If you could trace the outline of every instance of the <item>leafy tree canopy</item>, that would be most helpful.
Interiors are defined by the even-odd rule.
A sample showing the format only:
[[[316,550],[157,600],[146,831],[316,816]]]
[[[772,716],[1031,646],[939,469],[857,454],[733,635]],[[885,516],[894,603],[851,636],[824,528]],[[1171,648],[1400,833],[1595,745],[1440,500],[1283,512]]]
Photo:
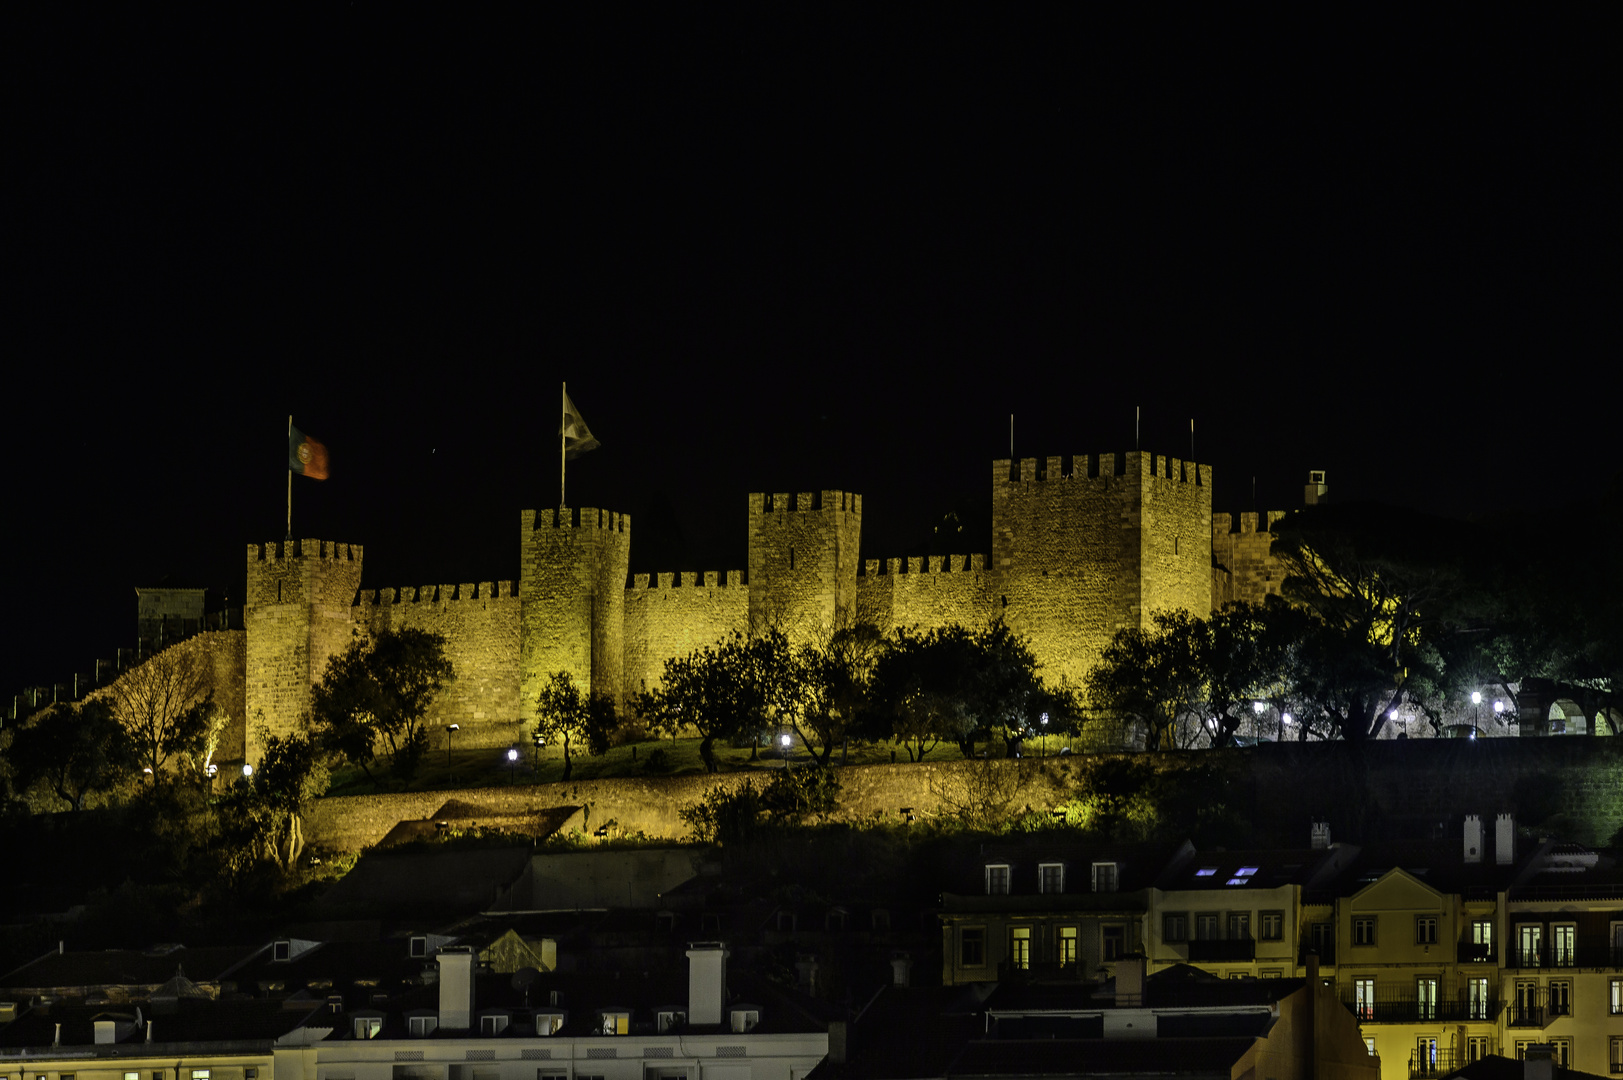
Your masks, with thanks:
[[[423,720],[436,694],[454,677],[452,662],[445,656],[445,637],[410,627],[355,639],[348,648],[330,661],[325,675],[312,694],[312,710],[324,746],[360,766],[371,779],[369,764],[376,758],[379,739],[388,748],[393,774],[407,782],[414,776],[429,745]]]
[[[549,678],[538,698],[536,710],[536,730],[543,738],[560,743],[564,754],[563,780],[569,780],[572,774],[574,746],[584,745],[590,754],[596,756],[607,752],[612,734],[620,722],[612,700],[596,695],[589,698],[582,695],[568,671],[558,671]]]

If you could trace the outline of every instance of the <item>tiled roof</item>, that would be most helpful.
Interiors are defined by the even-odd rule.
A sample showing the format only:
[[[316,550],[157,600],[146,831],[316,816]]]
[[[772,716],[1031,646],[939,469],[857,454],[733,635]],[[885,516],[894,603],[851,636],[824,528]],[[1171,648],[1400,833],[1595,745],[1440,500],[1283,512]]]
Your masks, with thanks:
[[[59,989],[105,986],[153,987],[172,979],[182,968],[184,976],[195,983],[215,982],[222,973],[252,953],[257,946],[228,946],[200,948],[181,947],[143,951],[131,950],[80,951],[48,954],[5,975],[0,981],[0,988]]]

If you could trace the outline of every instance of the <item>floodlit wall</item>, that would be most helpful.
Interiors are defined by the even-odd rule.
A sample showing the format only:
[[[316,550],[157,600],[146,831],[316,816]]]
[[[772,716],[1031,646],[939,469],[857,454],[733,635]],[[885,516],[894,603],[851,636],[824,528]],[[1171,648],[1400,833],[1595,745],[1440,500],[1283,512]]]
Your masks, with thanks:
[[[665,662],[719,642],[734,632],[748,629],[749,599],[741,570],[724,574],[714,571],[679,573],[659,573],[651,583],[649,574],[634,575],[632,587],[625,592],[624,685],[628,697],[659,686]]]
[[[1211,515],[1212,581],[1211,608],[1215,611],[1232,602],[1262,603],[1267,595],[1279,594],[1284,572],[1282,564],[1272,556],[1273,524],[1286,516],[1285,511],[1269,511],[1263,527],[1259,529],[1259,514],[1250,512],[1239,515],[1239,531],[1233,531],[1233,517],[1225,513]]]

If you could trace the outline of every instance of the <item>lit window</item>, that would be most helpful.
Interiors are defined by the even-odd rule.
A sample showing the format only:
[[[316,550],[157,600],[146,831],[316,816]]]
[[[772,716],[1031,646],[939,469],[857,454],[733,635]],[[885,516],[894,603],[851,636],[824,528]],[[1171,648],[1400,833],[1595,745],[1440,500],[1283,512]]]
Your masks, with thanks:
[[[370,1039],[376,1037],[382,1026],[382,1020],[378,1017],[354,1017],[353,1022],[353,1028],[355,1039]],[[194,1072],[194,1080],[207,1080],[206,1076],[199,1079]]]
[[[1039,865],[1039,892],[1043,894],[1059,894],[1064,892],[1064,865],[1060,863],[1046,863]]]
[[[752,1030],[759,1024],[759,1012],[754,1010],[734,1010],[731,1014],[731,1030],[735,1033],[744,1033]]]
[[[1031,931],[1030,927],[1016,927],[1010,929],[1009,952],[1009,963],[1012,968],[1022,970],[1030,969]]]
[[[629,1013],[623,1012],[604,1012],[602,1016],[601,1033],[607,1035],[623,1035],[628,1033],[629,1027]]]
[[[123,1080],[140,1080],[140,1076],[139,1072],[125,1072],[123,1075]]]
[[[1468,1000],[1468,1019],[1475,1020],[1491,1019],[1493,1014],[1490,984],[1488,978],[1472,978],[1467,980]]]
[[[1059,927],[1057,943],[1057,959],[1060,964],[1067,965],[1076,963],[1077,959],[1078,927],[1073,926]]]
[[[1609,982],[1609,1014],[1614,1015],[1623,1015],[1623,979],[1613,978]]]
[[[1097,862],[1092,865],[1093,892],[1117,892],[1118,881],[1117,864],[1113,862]]]
[[[1211,877],[1216,875],[1217,868],[1201,868],[1197,870],[1195,876],[1198,877]]]
[[[557,1034],[562,1028],[565,1018],[563,1013],[536,1013],[535,1018],[535,1031],[538,1036],[549,1036]]]
[[[1005,895],[1009,894],[1010,868],[1005,864],[990,864],[985,867],[986,895]]]
[[[1354,979],[1355,1016],[1362,1020],[1369,1020],[1374,1018],[1375,1008],[1375,980],[1371,978]]]
[[[1258,867],[1241,867],[1236,872],[1236,876],[1241,877],[1249,877],[1253,876],[1258,872]]]

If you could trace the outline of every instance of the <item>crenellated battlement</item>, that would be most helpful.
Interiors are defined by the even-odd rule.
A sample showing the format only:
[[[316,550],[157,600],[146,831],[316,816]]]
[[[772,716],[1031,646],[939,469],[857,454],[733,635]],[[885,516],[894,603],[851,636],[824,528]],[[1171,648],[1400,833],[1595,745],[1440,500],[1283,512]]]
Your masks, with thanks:
[[[994,485],[1004,485],[1056,481],[1063,482],[1133,477],[1168,481],[1172,483],[1210,487],[1212,482],[1211,466],[1167,456],[1132,450],[1120,455],[1108,453],[1014,459],[996,459],[993,463]]]
[[[449,603],[518,597],[512,580],[495,582],[431,585],[416,587],[388,588],[361,592],[356,601],[357,606],[370,606],[377,607],[408,604]]]
[[[290,541],[271,541],[264,544],[247,544],[247,555],[249,563],[264,562],[281,562],[289,559],[312,558],[326,561],[361,562],[363,555],[363,546],[310,539],[299,539]]]
[[[657,590],[681,588],[687,589],[708,588],[744,588],[744,573],[740,569],[725,572],[725,580],[719,571],[702,571],[702,585],[699,572],[668,572],[651,575],[646,573],[633,575],[629,591]]]
[[[966,555],[920,556],[882,560],[874,559],[865,560],[862,565],[862,576],[871,578],[889,575],[911,574],[980,573],[986,570],[987,557],[984,553]]]
[[[1289,515],[1288,511],[1273,510],[1266,512],[1265,518],[1255,512],[1242,512],[1239,516],[1239,528],[1235,531],[1233,517],[1227,513],[1213,513],[1212,518],[1212,533],[1214,541],[1222,537],[1255,533],[1272,534],[1272,525]],[[1259,531],[1259,523],[1262,527]]]
[[[861,512],[861,496],[855,493],[833,490],[825,490],[818,492],[780,493],[749,493],[749,510],[752,515],[765,513],[776,514],[826,512]]]
[[[630,515],[588,507],[573,508],[563,507],[540,510],[521,510],[521,524],[525,530],[532,531],[547,529],[589,529],[628,534],[631,524]]]

